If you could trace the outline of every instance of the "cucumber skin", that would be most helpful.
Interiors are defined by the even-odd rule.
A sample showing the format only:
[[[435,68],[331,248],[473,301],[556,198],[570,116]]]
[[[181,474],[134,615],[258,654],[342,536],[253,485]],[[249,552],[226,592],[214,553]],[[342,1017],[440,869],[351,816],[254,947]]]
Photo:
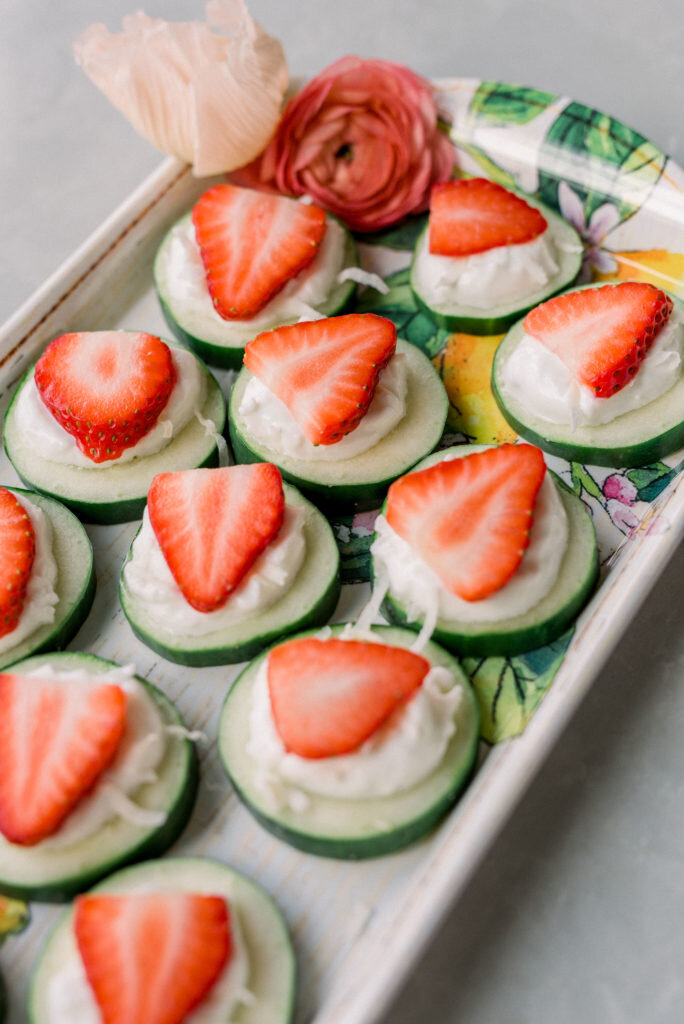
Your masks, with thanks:
[[[221,741],[221,719],[229,702],[230,691],[224,702],[219,721],[219,753],[223,767],[239,798],[264,828],[279,839],[301,851],[328,858],[353,861],[369,859],[397,852],[417,841],[438,825],[466,787],[475,772],[479,742],[480,709],[471,685],[466,685],[465,697],[471,701],[476,725],[472,733],[472,740],[465,770],[457,776],[452,785],[437,802],[431,804],[422,814],[390,831],[361,837],[341,838],[325,838],[289,828],[277,820],[269,817],[254,805],[234,779],[224,756]],[[239,685],[250,668],[250,663],[234,682],[231,692]],[[374,624],[373,630],[381,634],[392,627]],[[339,630],[343,630],[343,624],[339,624]],[[302,633],[297,638],[308,634]]]
[[[264,829],[302,852],[333,859],[353,861],[370,859],[398,852],[422,838],[440,823],[474,775],[479,737],[475,735],[473,754],[467,771],[458,778],[451,789],[444,793],[442,798],[430,806],[423,814],[388,832],[365,837],[354,837],[348,840],[340,838],[328,839],[293,830],[266,816],[248,799],[233,778],[224,762],[224,769],[239,798]]]
[[[145,645],[168,660],[184,666],[200,668],[237,663],[254,658],[268,646],[288,636],[293,632],[321,626],[328,622],[337,605],[341,590],[339,574],[330,581],[328,587],[317,603],[299,619],[280,630],[255,637],[241,644],[196,651],[181,651],[167,647],[152,635],[138,628],[126,612],[123,578],[119,588],[120,601],[129,624],[136,637]],[[130,551],[124,566],[130,558]]]
[[[157,288],[158,300],[166,323],[175,336],[184,344],[192,350],[206,363],[221,368],[239,371],[243,364],[244,346],[221,346],[215,343],[206,341],[188,332],[175,318],[166,301]],[[320,312],[325,312],[327,317],[341,314],[352,302],[355,290],[355,283],[350,281],[339,301],[333,304],[323,304],[320,308]]]
[[[599,573],[599,560],[598,547],[595,540],[592,564],[580,587],[569,601],[543,622],[510,632],[493,631],[471,634],[436,628],[431,639],[459,657],[502,657],[518,655],[543,646],[560,637],[573,622],[588,600],[596,585]],[[403,605],[388,593],[381,606],[382,613],[392,624],[418,632],[423,623],[410,620]],[[574,493],[556,474],[552,474],[556,485],[575,499]],[[370,570],[372,583],[375,579],[374,560],[371,554]],[[384,503],[382,513],[387,511]]]
[[[434,451],[440,443],[448,412],[448,400],[443,385],[440,380],[439,396],[443,403],[442,429],[431,448],[420,453],[414,462],[382,479],[361,483],[327,484],[291,473],[281,464],[276,462],[283,478],[296,487],[326,515],[330,516],[351,514],[378,509],[386,497],[388,488],[398,476],[408,473],[419,462]],[[257,463],[271,461],[251,446],[236,425],[237,417],[234,412],[238,389],[235,385],[231,392],[228,408],[228,419],[230,442],[237,463]],[[410,346],[416,351],[421,352],[416,346]],[[424,352],[420,354],[429,361]]]
[[[25,479],[15,466],[15,470],[27,487],[33,488],[36,492],[63,504],[82,522],[98,525],[111,525],[130,522],[141,519],[147,502],[147,496],[120,500],[112,502],[95,503],[65,498],[66,497],[37,487],[32,481]],[[220,464],[216,446],[203,461],[193,468],[215,468]]]
[[[605,448],[548,439],[522,422],[508,409],[497,385],[497,365],[509,337],[505,337],[497,348],[492,365],[491,388],[494,398],[502,414],[511,427],[523,438],[548,453],[569,461],[613,468],[630,468],[648,465],[684,446],[684,411],[681,421],[662,433],[635,444]],[[608,286],[612,282],[598,282],[580,286],[573,290],[580,291]],[[684,303],[671,293],[665,292],[680,310],[684,311]],[[510,334],[517,325],[517,321],[510,327]],[[617,284],[628,282],[613,282]]]
[[[69,878],[58,879],[46,885],[24,886],[7,883],[0,877],[0,892],[13,898],[40,902],[55,903],[67,902],[96,883],[115,870],[163,854],[182,833],[193,809],[199,783],[199,770],[194,746],[186,740],[187,765],[184,784],[176,801],[170,809],[165,823],[154,831],[136,846],[113,859]],[[164,702],[164,706],[172,703],[159,689],[140,677],[136,676],[158,703]],[[86,659],[93,659],[115,667],[115,663],[90,655],[82,655]]]
[[[502,414],[511,427],[523,438],[550,454],[557,456],[571,462],[579,462],[591,465],[615,468],[630,468],[648,465],[677,450],[684,445],[684,412],[682,422],[663,433],[639,443],[623,447],[605,448],[566,443],[548,439],[530,428],[510,412],[498,390],[494,377],[495,357],[492,374],[492,393]]]
[[[326,485],[302,478],[290,473],[280,465],[282,478],[295,486],[324,512],[331,515],[336,513],[345,514],[373,510],[381,505],[392,482],[397,478],[395,474],[385,479],[364,484]],[[259,463],[264,461],[263,457],[250,446],[234,425],[233,418],[229,416],[229,429],[231,445],[237,463]],[[410,472],[411,466],[402,472]]]
[[[64,649],[75,636],[88,617],[93,603],[97,585],[92,546],[90,546],[90,568],[87,583],[70,612],[58,627],[28,654],[23,655],[22,660],[27,657],[41,654],[48,651],[59,651]],[[7,488],[12,491],[25,496],[39,504],[40,494],[19,488]],[[4,660],[7,654],[11,655],[11,648],[0,657],[0,672],[14,663]],[[74,514],[74,519],[80,529],[83,529],[80,523]],[[49,513],[44,506],[40,506],[49,518]],[[51,496],[44,496],[52,500],[59,501]]]
[[[169,234],[176,225],[174,224],[161,243],[154,265],[154,281],[158,299],[165,321],[175,336],[184,344],[192,350],[206,363],[223,369],[240,370],[243,363],[244,345],[221,345],[215,342],[207,341],[187,331],[176,319],[159,287],[157,271],[157,260]],[[317,308],[327,317],[338,315],[348,308],[354,298],[356,286],[355,282],[349,281],[336,286],[329,298]],[[344,225],[345,229],[345,265],[359,265],[358,248],[354,239]],[[257,329],[255,336],[262,331]]]
[[[490,317],[485,315],[481,318],[465,317],[440,313],[432,309],[411,285],[414,300],[421,311],[427,315],[438,327],[451,333],[462,333],[474,336],[487,336],[503,334],[516,322],[525,315],[539,303],[521,307],[507,315],[499,317]],[[543,301],[551,298],[572,287],[580,271],[579,266],[576,275],[548,293]]]
[[[266,900],[275,916],[286,939],[285,951],[287,955],[290,979],[290,987],[282,1024],[290,1024],[294,1020],[298,990],[297,963],[288,927],[283,914],[276,902],[260,885],[234,869],[213,858],[185,856],[172,856],[164,860],[165,865],[196,863],[199,871],[206,864],[216,865],[236,875],[258,893],[259,897]],[[52,938],[69,914],[73,912],[73,908],[67,908],[48,935],[47,944],[44,944],[41,956],[33,969],[29,991],[28,1006],[30,1024],[42,1024],[43,1017],[39,1018],[36,1013],[38,975],[44,954]],[[116,872],[115,876],[135,869],[135,864],[131,864]],[[2,1008],[2,979],[0,976],[0,1024],[3,1019]],[[93,892],[98,893],[102,886],[96,886]]]
[[[410,283],[412,293],[419,308],[441,328],[452,333],[458,332],[478,336],[487,336],[505,333],[513,324],[527,314],[531,309],[554,296],[571,288],[579,276],[582,266],[583,247],[581,238],[568,222],[545,204],[520,190],[510,189],[526,202],[530,203],[544,215],[549,225],[558,224],[567,229],[567,233],[575,236],[578,249],[575,273],[550,288],[542,299],[527,305],[521,305],[509,313],[499,316],[490,316],[484,309],[482,316],[464,316],[441,313],[430,307],[413,286],[413,268],[418,248],[423,237],[429,229],[429,221],[417,239],[411,264]]]

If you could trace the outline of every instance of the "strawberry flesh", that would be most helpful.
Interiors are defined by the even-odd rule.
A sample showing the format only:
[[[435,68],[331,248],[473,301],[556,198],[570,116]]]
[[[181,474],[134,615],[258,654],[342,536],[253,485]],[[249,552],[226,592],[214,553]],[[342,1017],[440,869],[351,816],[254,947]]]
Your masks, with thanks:
[[[224,605],[231,594],[248,573],[258,557],[278,534],[284,518],[284,496],[280,472],[273,464],[260,463],[215,469],[199,469],[161,474],[154,478],[148,496],[148,511],[151,525],[168,566],[184,597],[192,607],[201,612],[210,612]]]
[[[13,493],[0,486],[0,638],[15,630],[20,620],[25,604],[27,588],[35,557],[35,531],[29,515]]]
[[[229,911],[224,899],[217,896],[178,892],[149,893],[138,892],[127,895],[96,894],[81,896],[75,902],[74,933],[87,978],[99,1008],[103,1024],[180,1024],[205,998],[231,958],[233,950]]]
[[[61,426],[74,437],[80,451],[95,463],[115,460],[127,449],[137,444],[156,424],[171,395],[176,379],[176,372],[168,346],[155,335],[122,331],[66,333],[52,341],[36,365],[34,379],[43,403]]]
[[[267,668],[269,692],[272,712],[277,731],[287,751],[304,758],[317,759],[347,754],[357,749],[415,694],[430,669],[430,664],[425,658],[407,649],[353,640],[302,638],[285,643],[270,652]]]
[[[407,475],[394,482],[388,492],[386,517],[389,524],[434,571],[448,591],[467,601],[482,600],[497,592],[513,577],[528,546],[536,498],[546,470],[542,451],[529,445],[506,445],[456,458]]]
[[[192,213],[196,239],[204,267],[207,286],[217,313],[226,320],[248,319],[256,314],[293,278],[313,262],[326,231],[326,212],[313,204],[304,204],[285,197],[222,184],[209,189],[197,202]]]
[[[434,185],[431,194],[429,224],[429,252],[439,255],[463,257],[500,247],[521,244],[532,241],[546,230],[547,222],[540,212],[515,194],[487,179],[475,178],[464,180],[454,180]]]
[[[126,696],[119,686],[88,681],[66,683],[52,679],[0,673],[0,831],[11,843],[31,846],[56,832],[81,799],[90,791],[116,754],[126,726]]]
[[[396,327],[390,320],[373,314],[351,314],[286,326],[260,334],[246,345],[244,363],[287,407],[301,429],[313,444],[331,445],[338,442],[357,427],[370,406],[381,373],[392,357],[396,347]]]
[[[619,391],[634,377],[659,331],[667,322],[673,307],[673,301],[662,291],[649,283],[623,282],[561,294],[536,307],[524,319],[524,329],[558,357],[578,382],[590,388],[597,398],[607,398]]]

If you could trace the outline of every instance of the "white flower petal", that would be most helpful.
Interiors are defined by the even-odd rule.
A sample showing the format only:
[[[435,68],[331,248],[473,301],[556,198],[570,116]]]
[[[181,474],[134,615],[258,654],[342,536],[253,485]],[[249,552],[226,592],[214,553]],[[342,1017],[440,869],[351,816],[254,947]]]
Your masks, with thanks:
[[[617,207],[611,203],[605,203],[595,210],[590,219],[587,234],[590,241],[595,242],[599,242],[607,233],[615,228],[620,221],[620,216]]]
[[[582,236],[585,230],[585,219],[583,205],[579,197],[568,185],[565,181],[560,181],[558,189],[558,202],[560,211],[562,215],[575,229]]]
[[[194,174],[201,176],[229,171],[252,160],[266,146],[278,122],[288,77],[283,48],[254,22],[242,0],[211,0],[206,9],[208,21],[230,34],[216,36],[205,23],[169,23],[138,12],[123,19],[122,33],[110,33],[104,25],[92,25],[74,41],[75,58],[91,79],[144,137],[161,149],[194,165]]]

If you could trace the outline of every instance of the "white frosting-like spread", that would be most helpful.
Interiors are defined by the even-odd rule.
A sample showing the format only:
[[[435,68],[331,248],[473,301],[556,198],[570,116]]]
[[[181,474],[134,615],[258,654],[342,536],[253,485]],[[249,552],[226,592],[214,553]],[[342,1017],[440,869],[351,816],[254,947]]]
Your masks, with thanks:
[[[387,435],[403,419],[406,409],[407,377],[406,361],[402,353],[395,353],[380,375],[376,389],[368,410],[356,428],[332,445],[314,445],[304,433],[285,404],[256,377],[252,377],[247,384],[238,411],[251,436],[275,451],[288,457],[312,461],[336,461],[353,457],[371,448]]]
[[[525,334],[504,365],[501,383],[503,399],[510,396],[541,419],[554,423],[567,424],[572,428],[605,424],[624,414],[650,403],[673,387],[682,374],[682,353],[684,337],[684,325],[681,314],[674,309],[667,323],[657,334],[652,345],[633,378],[621,390],[606,398],[596,397],[591,388],[578,382],[560,358],[534,337]]]
[[[42,510],[23,495],[14,494],[29,515],[35,532],[35,556],[27,587],[25,600],[22,613],[15,629],[0,638],[0,654],[18,645],[42,625],[52,623],[55,617],[55,608],[59,601],[55,588],[59,571],[52,550],[52,526]]]
[[[95,676],[84,670],[57,671],[47,664],[25,674],[32,677],[53,679],[72,687],[86,691],[102,684],[117,684],[126,694],[126,723],[124,733],[113,761],[98,779],[92,791],[81,800],[55,833],[30,848],[39,851],[68,847],[98,832],[107,822],[119,817],[135,819],[141,824],[161,824],[165,818],[165,812],[151,812],[141,808],[129,807],[130,800],[141,786],[156,779],[156,771],[164,756],[167,740],[163,721],[155,703],[135,677],[131,667],[117,667]],[[0,836],[0,846],[8,841]]]
[[[559,271],[555,246],[548,227],[541,235],[527,243],[498,247],[463,257],[437,255],[429,252],[429,231],[424,231],[417,248],[412,272],[415,284],[423,299],[432,307],[445,308],[456,305],[488,309],[523,298],[544,287]]]
[[[134,445],[124,450],[117,459],[98,463],[92,461],[78,447],[75,438],[62,427],[42,401],[33,377],[23,387],[16,403],[16,424],[22,438],[44,458],[53,462],[95,470],[106,469],[112,465],[129,462],[136,458],[156,454],[169,444],[203,406],[206,395],[206,378],[193,354],[181,348],[170,348],[172,359],[178,375],[170,397],[155,426]]]
[[[301,318],[310,319],[310,309],[324,303],[336,286],[338,275],[343,268],[346,239],[344,229],[333,219],[328,216],[326,232],[313,262],[289,281],[259,313],[247,320],[225,320],[216,311],[207,287],[205,272],[191,219],[188,215],[172,229],[170,244],[162,251],[160,273],[176,308],[183,307],[206,319],[216,327],[223,327],[229,335],[236,330],[253,330],[253,335],[287,321],[295,322]]]
[[[250,968],[248,954],[236,910],[229,902],[231,935],[233,945],[232,956],[199,1006],[184,1019],[185,1024],[231,1024],[238,1009],[244,1003],[251,1003],[254,998],[247,988]],[[102,1018],[83,966],[72,930],[70,938],[71,955],[49,980],[46,1001],[47,1013],[46,1024],[101,1024]]]
[[[376,572],[388,579],[391,593],[404,604],[411,618],[434,615],[447,621],[464,622],[495,622],[523,614],[540,602],[553,587],[567,546],[569,531],[566,512],[552,479],[547,472],[537,497],[529,545],[514,576],[497,592],[480,601],[466,601],[448,591],[436,573],[389,525],[384,516],[379,516],[375,522],[376,538],[371,546]]]
[[[124,570],[125,583],[131,593],[145,608],[146,613],[165,629],[189,635],[205,635],[246,619],[270,606],[290,589],[306,554],[304,530],[306,511],[286,505],[284,520],[279,533],[260,556],[223,606],[211,612],[204,613],[196,610],[187,602],[171,573],[155,535],[146,508],[141,528],[133,543],[132,555]]]
[[[389,796],[410,788],[426,778],[440,764],[456,727],[456,713],[462,699],[462,691],[447,668],[433,666],[412,698],[357,750],[349,754],[326,758],[309,759],[287,752],[277,731],[272,713],[268,686],[267,659],[263,659],[254,684],[247,751],[255,761],[255,783],[265,801],[275,809],[287,805],[295,811],[306,811],[309,794],[345,799],[359,799]],[[374,633],[357,634],[352,629],[348,638],[382,642]]]

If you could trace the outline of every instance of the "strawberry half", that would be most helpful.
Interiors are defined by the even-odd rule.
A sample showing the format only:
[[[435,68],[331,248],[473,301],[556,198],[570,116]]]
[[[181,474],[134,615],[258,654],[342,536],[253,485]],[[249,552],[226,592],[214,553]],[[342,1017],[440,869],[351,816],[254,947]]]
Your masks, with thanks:
[[[244,363],[272,392],[286,404],[293,417],[313,444],[329,445],[339,441],[358,426],[372,401],[380,374],[393,355],[396,347],[396,326],[390,321],[374,314],[351,314],[286,326],[260,334],[248,343],[245,350]]]
[[[386,517],[389,524],[434,571],[449,591],[468,601],[481,600],[496,592],[510,580],[519,566],[528,544],[536,498],[546,470],[542,451],[529,445],[506,445],[446,461],[407,475],[394,482],[388,492]]]
[[[332,757],[354,751],[381,727],[397,709],[404,705],[420,687],[431,665],[424,657],[403,648],[352,640],[303,638],[287,642],[272,650],[268,658],[267,672],[271,706],[276,728],[287,751],[309,759]]]
[[[209,291],[216,310],[222,318],[229,320],[250,318],[260,311],[289,281],[312,263],[326,232],[326,212],[316,205],[300,203],[289,198],[224,184],[215,186],[204,193],[193,209],[192,217]]]
[[[23,611],[28,583],[32,569],[35,556],[35,532],[29,514],[14,495],[4,487],[0,487],[0,637],[10,633],[17,627]]]
[[[52,341],[35,367],[35,382],[43,403],[64,429],[74,437],[81,452],[95,463],[115,460],[127,449],[133,446],[154,427],[170,396],[176,380],[176,373],[168,345],[151,334],[120,331],[66,333]]]
[[[85,895],[75,900],[74,933],[86,974],[99,1008],[103,1024],[179,1024],[202,1002],[228,962],[233,948],[228,907],[221,897],[180,892],[140,893],[128,895]]]
[[[524,319],[524,329],[561,359],[575,379],[592,390],[596,397],[607,398],[620,390],[633,378],[651,346],[656,335],[668,320],[674,303],[663,291],[648,283],[623,282],[561,294],[536,307]]]
[[[503,246],[522,244],[533,240],[546,230],[547,222],[540,212],[515,194],[487,179],[474,178],[465,180],[454,180],[434,185],[431,193],[429,223],[429,251],[434,254],[449,256],[467,256]]]
[[[1,673],[0,678],[0,830],[11,843],[32,845],[53,834],[85,795],[89,792],[115,755],[124,733],[126,722],[126,696],[119,686],[92,682],[67,684],[51,679]]]
[[[214,469],[199,469],[161,474],[155,477],[149,490],[147,506],[152,527],[170,571],[188,603],[198,611],[209,612],[224,605],[261,553],[278,534],[284,518],[284,494],[279,470],[273,464],[262,463]]]

